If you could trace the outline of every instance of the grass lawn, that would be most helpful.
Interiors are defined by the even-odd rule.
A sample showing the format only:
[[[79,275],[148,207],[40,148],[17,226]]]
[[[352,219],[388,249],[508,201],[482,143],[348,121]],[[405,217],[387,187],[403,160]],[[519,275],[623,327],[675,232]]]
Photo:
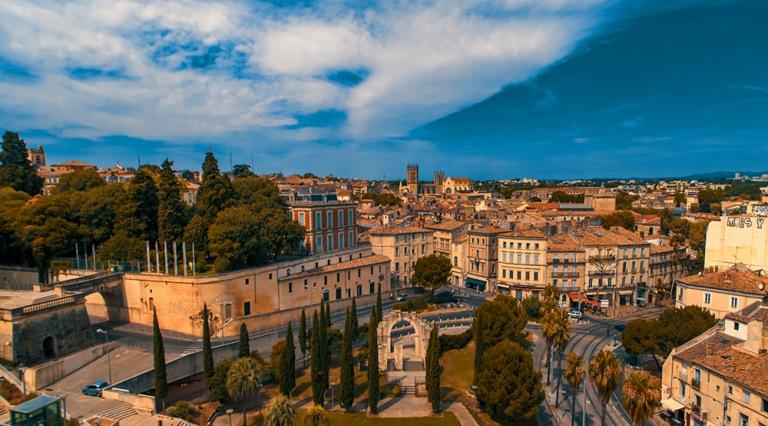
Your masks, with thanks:
[[[472,383],[474,374],[474,342],[470,342],[465,348],[456,350],[451,350],[444,353],[441,357],[441,366],[443,367],[441,375],[441,387],[448,388],[447,396],[454,396],[465,393],[470,387]]]
[[[407,425],[412,426],[453,425],[460,425],[457,419],[451,412],[445,412],[440,416],[417,418],[390,418],[368,417],[363,413],[348,413],[340,411],[329,411],[328,416],[330,425],[334,426],[339,425],[370,426],[398,426]],[[298,425],[303,424],[304,410],[299,410],[296,423]]]

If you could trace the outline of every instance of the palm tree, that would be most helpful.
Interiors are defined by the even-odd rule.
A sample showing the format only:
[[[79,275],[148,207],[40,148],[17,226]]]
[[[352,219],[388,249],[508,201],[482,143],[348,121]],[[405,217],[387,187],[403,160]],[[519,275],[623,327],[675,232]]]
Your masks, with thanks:
[[[558,298],[559,300],[559,290],[551,284],[547,284],[542,292],[542,296],[541,315],[542,317],[546,315],[548,311],[556,309],[559,305]]]
[[[568,328],[567,319],[563,313],[563,312],[558,309],[547,311],[542,320],[542,333],[545,339],[547,348],[547,358],[546,362],[547,366],[547,385],[550,385],[550,378],[552,350],[557,344],[562,342],[563,334],[565,334],[567,338]]]
[[[255,392],[260,384],[259,377],[261,373],[260,369],[254,358],[250,357],[245,357],[239,359],[234,362],[228,371],[226,378],[226,387],[228,394],[237,399],[240,399]]]
[[[576,409],[576,398],[579,388],[585,377],[586,373],[583,366],[583,358],[573,351],[568,354],[566,362],[566,367],[563,374],[571,390],[572,420],[571,425],[575,425]]]
[[[282,395],[279,395],[271,400],[267,408],[267,413],[265,417],[265,426],[295,426],[296,410],[290,401]]]
[[[554,337],[553,342],[557,357],[558,365],[556,401],[556,407],[557,405],[559,408],[562,370],[562,363],[563,353],[567,346],[570,339],[570,328],[567,316],[562,310],[557,310],[552,312],[557,316],[558,330]]]
[[[661,394],[660,389],[660,383],[658,379],[642,371],[630,375],[623,385],[622,403],[633,420],[633,424],[638,425],[642,425],[651,418],[660,405]]]
[[[602,409],[601,416],[601,425],[605,425],[606,408],[611,396],[617,387],[621,374],[621,365],[619,359],[607,350],[602,350],[591,359],[589,369],[589,375],[597,389]]]
[[[330,423],[325,409],[322,406],[314,404],[308,411],[304,419],[304,424],[311,426],[328,426]]]

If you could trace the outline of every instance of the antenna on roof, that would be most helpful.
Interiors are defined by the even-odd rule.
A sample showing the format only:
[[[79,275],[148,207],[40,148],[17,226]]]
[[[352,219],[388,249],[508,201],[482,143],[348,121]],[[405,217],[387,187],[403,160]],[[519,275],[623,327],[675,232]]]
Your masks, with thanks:
[[[138,162],[137,169],[141,167],[141,159],[140,154],[137,154]]]

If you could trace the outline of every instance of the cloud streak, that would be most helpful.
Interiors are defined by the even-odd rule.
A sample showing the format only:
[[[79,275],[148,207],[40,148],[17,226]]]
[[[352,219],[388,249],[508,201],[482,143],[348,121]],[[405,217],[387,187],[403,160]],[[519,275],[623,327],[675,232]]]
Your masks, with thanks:
[[[191,138],[216,138],[231,133],[254,132],[274,141],[296,141],[330,137],[354,141],[401,136],[414,128],[490,96],[508,84],[524,81],[563,57],[593,31],[604,1],[521,0],[384,2],[356,10],[339,1],[315,7],[278,8],[270,4],[223,0],[172,0],[156,3],[133,0],[79,0],[70,2],[9,0],[0,3],[0,74],[18,76],[0,80],[0,90],[5,91],[0,106],[16,128],[60,129],[62,136],[94,138],[117,134],[140,138],[182,141]],[[315,124],[304,128],[302,119],[327,111],[338,111],[335,121],[321,126]],[[351,84],[340,83],[337,76],[351,77]]]

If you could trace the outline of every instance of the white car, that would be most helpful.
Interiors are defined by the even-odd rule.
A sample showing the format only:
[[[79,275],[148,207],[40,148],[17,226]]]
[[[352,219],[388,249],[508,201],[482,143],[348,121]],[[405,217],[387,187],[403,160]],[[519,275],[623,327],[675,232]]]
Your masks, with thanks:
[[[580,311],[571,311],[566,315],[570,318],[577,319],[582,319],[583,317],[583,313]]]

